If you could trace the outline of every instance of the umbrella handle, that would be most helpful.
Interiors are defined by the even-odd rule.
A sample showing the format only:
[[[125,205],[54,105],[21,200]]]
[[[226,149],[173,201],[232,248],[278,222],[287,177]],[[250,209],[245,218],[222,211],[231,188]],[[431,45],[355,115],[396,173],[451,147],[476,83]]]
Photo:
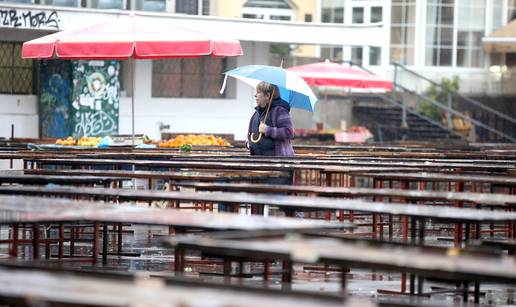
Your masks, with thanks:
[[[258,143],[260,140],[262,136],[262,133],[260,132],[257,139],[254,138],[254,133],[251,133],[250,138],[251,142],[254,143]]]

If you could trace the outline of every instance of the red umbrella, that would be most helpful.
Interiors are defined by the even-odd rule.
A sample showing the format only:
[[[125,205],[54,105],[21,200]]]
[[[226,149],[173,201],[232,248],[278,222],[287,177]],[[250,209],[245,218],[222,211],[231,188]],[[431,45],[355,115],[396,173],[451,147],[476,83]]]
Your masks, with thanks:
[[[132,15],[127,18],[119,18],[91,26],[79,29],[67,30],[52,34],[33,40],[24,43],[22,49],[22,58],[49,59],[111,59],[122,60],[132,58],[133,92],[134,88],[134,59],[150,59],[210,56],[216,57],[237,56],[244,54],[238,40],[224,39],[217,35],[190,30],[178,27],[167,21],[138,17]],[[134,92],[132,98],[132,132],[134,140]]]
[[[356,88],[383,89],[392,89],[392,82],[391,82],[371,73],[361,70],[355,69],[327,61],[318,63],[297,66],[286,69],[298,73],[310,86],[334,86]]]

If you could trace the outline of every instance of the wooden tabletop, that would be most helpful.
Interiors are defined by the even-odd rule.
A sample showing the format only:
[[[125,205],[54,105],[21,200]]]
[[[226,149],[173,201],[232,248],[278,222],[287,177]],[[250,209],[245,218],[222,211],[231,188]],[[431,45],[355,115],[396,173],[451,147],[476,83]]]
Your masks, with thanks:
[[[514,168],[514,166],[484,164],[428,162],[373,162],[347,161],[338,166],[325,166],[317,164],[297,164],[275,163],[247,163],[204,161],[165,161],[143,160],[127,160],[105,159],[58,159],[36,158],[31,160],[45,165],[114,165],[124,165],[149,168],[157,168],[155,167],[183,169],[185,168],[196,169],[228,169],[251,170],[272,170],[281,171],[304,170],[317,170],[327,172],[344,173],[348,171],[347,167],[365,166],[384,167],[408,167],[428,169],[460,169],[466,171],[506,172],[508,170]]]
[[[110,176],[104,176],[100,177],[96,176],[87,176],[83,175],[79,176],[70,176],[48,175],[27,175],[23,174],[19,175],[0,173],[0,184],[5,183],[13,183],[24,184],[37,185],[56,184],[63,185],[100,184],[105,185],[110,183],[114,181],[118,181],[127,180],[127,178]]]
[[[250,216],[226,213],[216,213],[140,207],[122,204],[115,205],[99,202],[90,202],[67,199],[54,199],[37,197],[17,196],[0,196],[0,224],[27,223],[40,223],[49,222],[53,223],[70,222],[95,222],[126,223],[152,225],[167,225],[179,228],[221,230],[255,230],[266,229],[270,230],[285,229],[336,229],[354,227],[347,223],[331,223],[322,221],[275,217]],[[89,188],[92,192],[96,188]]]
[[[188,237],[180,236],[169,239],[169,244],[173,247],[179,247],[200,250],[213,255],[236,256],[243,258],[258,259],[284,259],[304,263],[320,263],[340,265],[344,267],[362,268],[386,271],[408,272],[441,279],[507,283],[516,284],[516,263],[513,257],[502,255],[486,256],[462,254],[460,250],[452,248],[448,249],[440,249],[394,245],[390,244],[371,244],[363,240],[352,241],[321,237],[317,238],[304,237],[298,234],[287,236],[283,238],[246,238],[244,245],[241,240],[235,240],[201,237]]]
[[[36,304],[47,306],[111,306],[115,307],[136,306],[182,306],[187,307],[210,306],[260,307],[267,306],[290,307],[318,306],[325,307],[371,307],[377,305],[366,300],[348,299],[335,295],[293,291],[289,292],[272,289],[267,289],[215,284],[192,279],[154,276],[149,272],[140,272],[139,274],[90,272],[35,267],[25,263],[26,267],[7,265],[0,262],[0,298],[25,302],[27,306]]]
[[[90,188],[58,187],[51,188],[24,186],[0,186],[0,193],[5,194],[32,195],[50,195],[71,196],[108,197],[120,200],[139,200],[143,201],[160,200],[171,200],[195,202],[208,202],[232,204],[273,205],[283,209],[300,210],[321,210],[325,209],[340,210],[352,210],[371,213],[397,215],[419,218],[429,218],[442,221],[453,222],[516,222],[516,213],[478,209],[447,207],[440,207],[417,204],[404,204],[375,202],[359,199],[340,199],[324,197],[314,197],[261,194],[222,192],[190,192],[180,191],[165,192],[141,190]]]
[[[206,172],[192,171],[180,171],[176,172],[162,171],[135,171],[113,170],[70,169],[26,169],[22,171],[26,174],[53,175],[68,176],[80,175],[81,176],[108,176],[128,178],[145,178],[160,179],[183,180],[210,181],[245,181],[261,180],[273,177],[285,176],[286,174],[281,172],[267,171],[222,171],[224,170]]]
[[[476,204],[494,206],[516,205],[516,195],[488,193],[454,192],[389,189],[361,188],[331,187],[311,186],[276,185],[266,184],[240,183],[219,183],[179,182],[177,186],[192,187],[199,191],[218,191],[239,192],[262,193],[304,193],[330,197],[350,197],[354,198],[365,197],[390,198],[419,201],[427,200],[432,201],[458,201]]]
[[[396,180],[419,181],[423,181],[430,182],[428,181],[449,182],[465,182],[488,183],[507,186],[516,186],[516,176],[491,175],[471,174],[448,174],[429,172],[402,173],[394,172],[383,172],[379,173],[373,172],[358,172],[353,175],[364,177],[369,177],[386,180]]]

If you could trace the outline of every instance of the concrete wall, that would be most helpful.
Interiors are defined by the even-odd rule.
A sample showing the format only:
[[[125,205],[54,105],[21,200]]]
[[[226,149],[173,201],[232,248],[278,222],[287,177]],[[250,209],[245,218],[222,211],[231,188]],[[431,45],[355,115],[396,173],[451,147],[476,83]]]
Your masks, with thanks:
[[[0,95],[0,137],[5,137],[7,138],[11,136],[11,125],[14,125],[14,136],[17,137],[38,138],[39,134],[38,113],[37,104],[37,97],[33,95]]]

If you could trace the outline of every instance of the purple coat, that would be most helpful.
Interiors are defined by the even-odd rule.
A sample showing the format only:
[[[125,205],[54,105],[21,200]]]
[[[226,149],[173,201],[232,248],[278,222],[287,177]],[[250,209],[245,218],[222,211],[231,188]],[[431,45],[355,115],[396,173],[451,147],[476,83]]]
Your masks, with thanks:
[[[295,154],[290,141],[294,136],[294,132],[290,114],[289,112],[290,106],[282,100],[278,102],[273,100],[269,114],[271,121],[265,132],[265,136],[266,136],[274,140],[274,152],[275,156],[294,156]],[[260,115],[256,111],[251,118],[249,125],[248,142],[250,142],[250,136],[252,129],[253,118]]]

